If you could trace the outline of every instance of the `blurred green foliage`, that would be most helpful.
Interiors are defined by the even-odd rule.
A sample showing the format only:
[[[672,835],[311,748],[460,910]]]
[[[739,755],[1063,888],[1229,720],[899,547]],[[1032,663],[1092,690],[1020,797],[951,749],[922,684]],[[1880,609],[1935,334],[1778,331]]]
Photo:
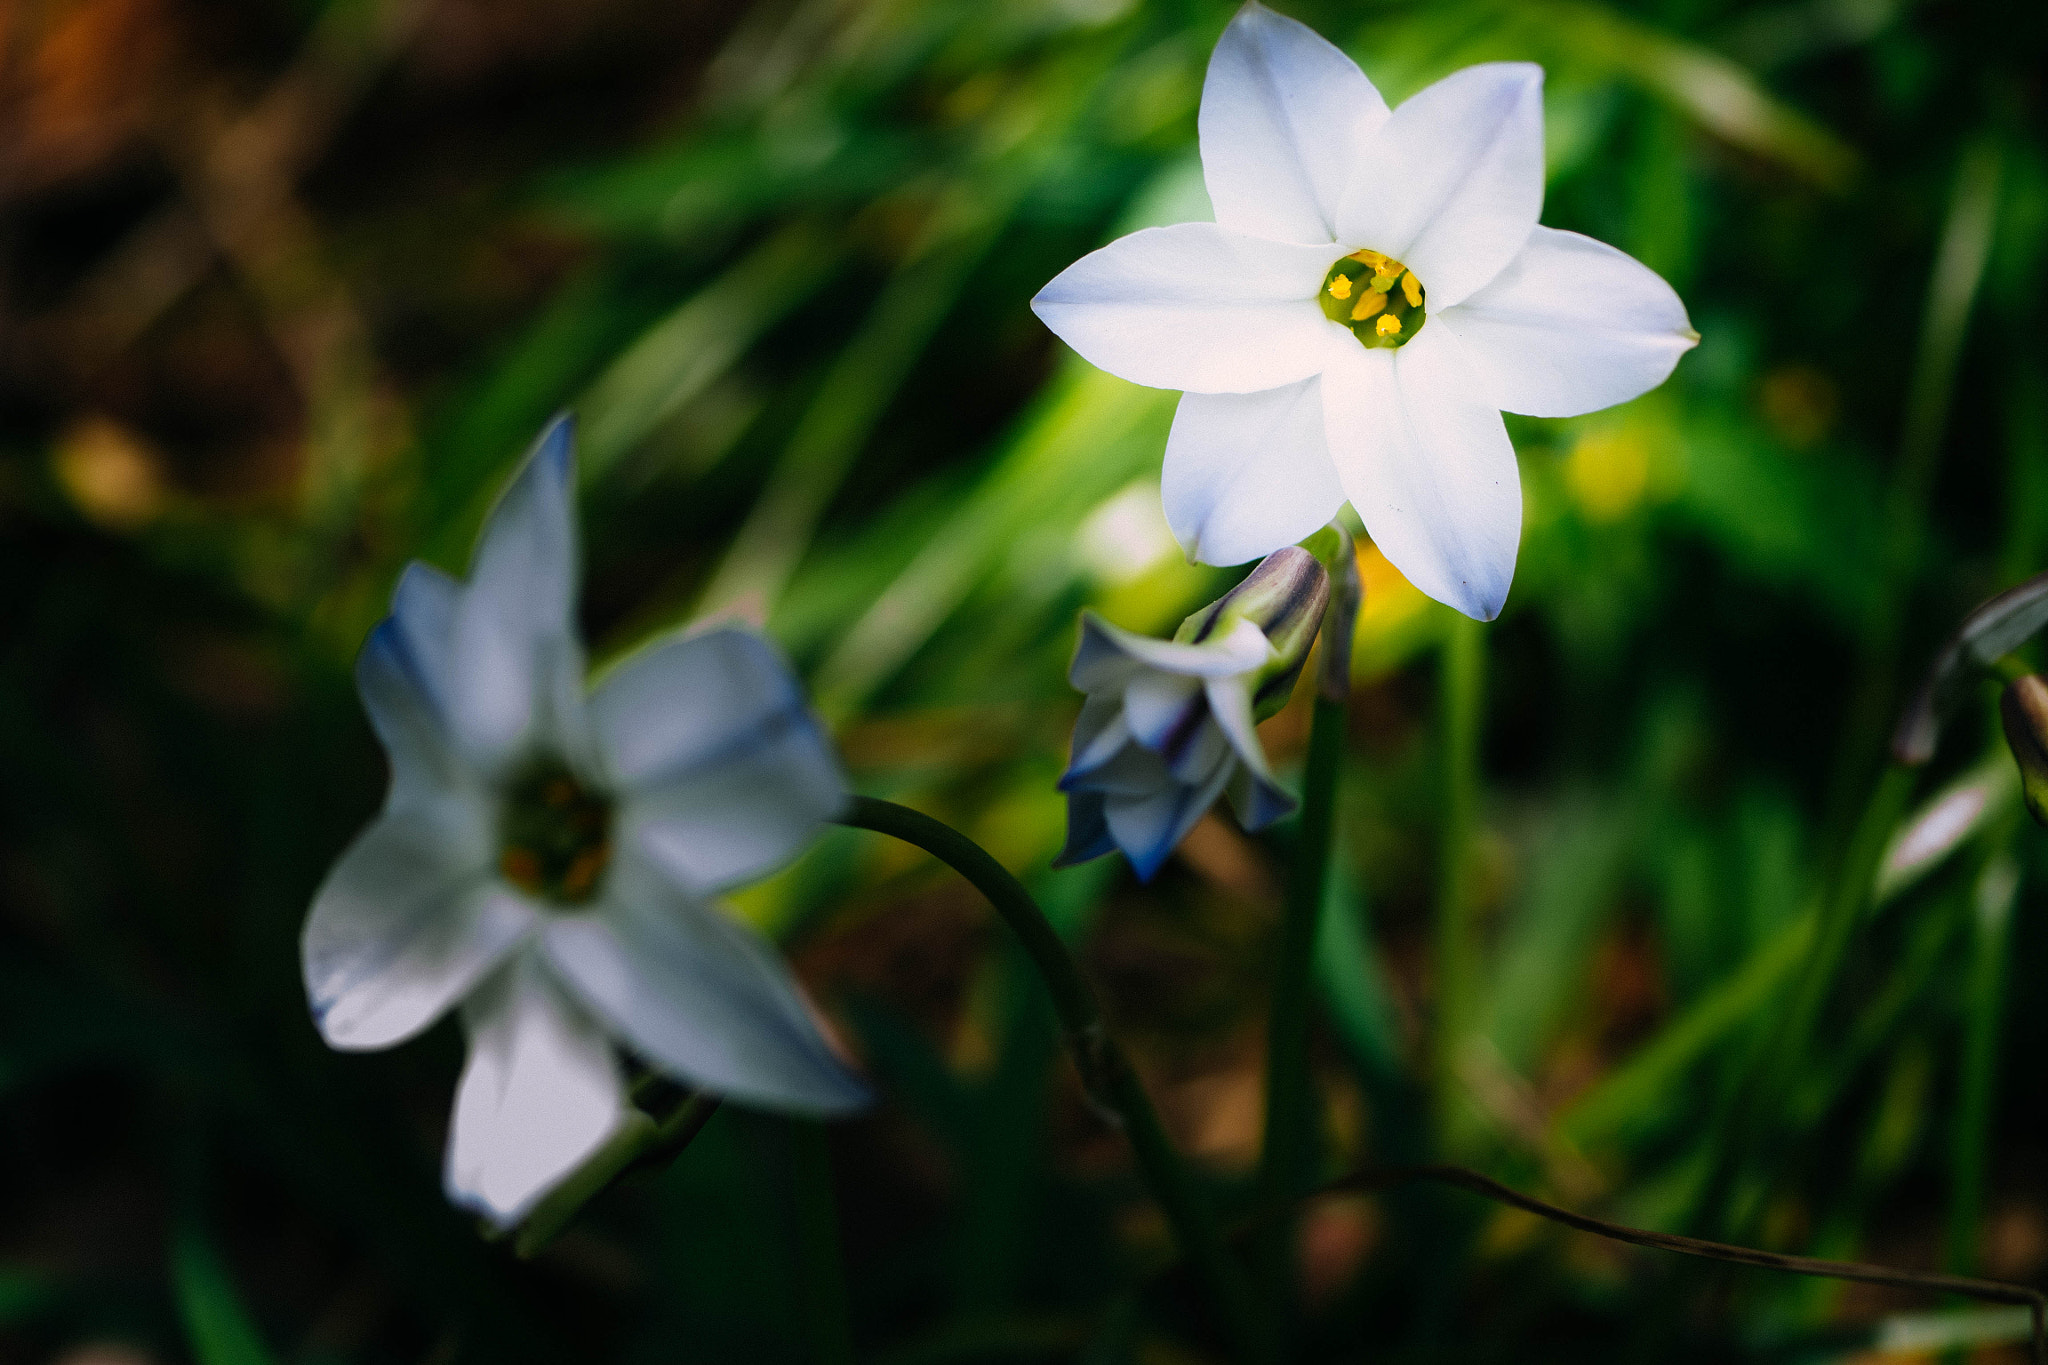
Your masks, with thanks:
[[[830,1358],[834,1293],[800,1235],[820,1214],[804,1128],[728,1108],[669,1171],[614,1191],[532,1264],[481,1238],[439,1197],[437,1160],[460,1045],[453,1025],[387,1055],[330,1055],[305,1019],[295,939],[312,887],[379,798],[383,774],[348,669],[407,557],[458,567],[501,478],[552,411],[582,415],[587,624],[603,658],[707,613],[762,619],[805,673],[862,789],[947,816],[1024,874],[1086,958],[1175,1133],[1241,1216],[1256,1152],[1262,996],[1290,827],[1253,840],[1213,820],[1149,889],[1111,861],[1054,874],[1075,610],[1164,630],[1230,578],[1183,563],[1159,519],[1155,480],[1174,396],[1127,386],[1060,352],[1025,305],[1069,260],[1131,226],[1205,216],[1193,126],[1205,58],[1229,10],[1208,0],[791,0],[675,7],[457,0],[45,0],[0,11],[0,556],[0,800],[0,1360],[318,1362]],[[1508,612],[1484,632],[1469,991],[1443,992],[1435,926],[1447,748],[1436,673],[1449,622],[1369,550],[1337,872],[1316,954],[1329,1167],[1440,1156],[1620,1219],[1802,1250],[2039,1279],[2048,1268],[2039,991],[2048,943],[2031,914],[2048,874],[1986,705],[1958,720],[1914,803],[1969,819],[1923,822],[1828,980],[1803,982],[1817,910],[1843,863],[1901,691],[1964,608],[2048,562],[2046,11],[1979,0],[1379,0],[1287,6],[1352,53],[1393,100],[1473,60],[1531,58],[1548,68],[1549,223],[1617,242],[1674,281],[1705,340],[1662,391],[1583,420],[1513,422],[1529,511]],[[912,853],[842,829],[740,907],[780,936],[881,1084],[883,1108],[830,1134],[854,1356],[878,1362],[1216,1359],[1117,1138],[1086,1109],[1028,967],[968,891]],[[2012,1340],[2013,1324],[1880,1317],[1943,1306],[1622,1254],[1442,1192],[1318,1204],[1303,1228],[1306,1359],[1822,1361],[1881,1342]],[[1819,999],[1813,1047],[1777,1055],[1773,1026],[1801,989]],[[1282,765],[1300,759],[1300,706],[1265,727]]]

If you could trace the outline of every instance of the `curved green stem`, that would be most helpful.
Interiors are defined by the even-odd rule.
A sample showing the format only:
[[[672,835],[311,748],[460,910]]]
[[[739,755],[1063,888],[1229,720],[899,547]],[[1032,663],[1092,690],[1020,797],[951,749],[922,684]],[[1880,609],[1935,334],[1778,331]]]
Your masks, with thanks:
[[[1194,1265],[1239,1356],[1247,1360],[1268,1359],[1252,1299],[1204,1198],[1167,1137],[1137,1075],[1106,1029],[1097,999],[1065,946],[1029,893],[1013,875],[971,839],[936,819],[895,803],[856,795],[836,823],[884,834],[919,847],[954,869],[979,890],[1016,934],[1046,986],[1081,1080],[1091,1098],[1125,1133],[1145,1183],[1161,1207],[1183,1255]]]

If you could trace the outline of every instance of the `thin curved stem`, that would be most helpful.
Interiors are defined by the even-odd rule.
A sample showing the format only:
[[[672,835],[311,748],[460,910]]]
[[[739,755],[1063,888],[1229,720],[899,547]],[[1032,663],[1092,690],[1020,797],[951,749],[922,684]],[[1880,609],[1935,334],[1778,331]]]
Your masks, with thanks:
[[[1423,1165],[1391,1168],[1360,1168],[1322,1186],[1317,1193],[1369,1192],[1419,1180],[1451,1185],[1574,1229],[1615,1241],[1690,1256],[1808,1276],[1961,1296],[1984,1302],[2024,1306],[2030,1310],[2035,1365],[2048,1365],[2048,1297],[2029,1287],[1944,1273],[1901,1270],[1868,1264],[1786,1255],[1749,1247],[1636,1228],[1565,1209],[1522,1193],[1467,1168],[1451,1165]],[[1262,1216],[1279,1217],[1276,1210]]]
[[[1021,883],[973,840],[934,818],[895,803],[856,795],[836,823],[883,834],[919,847],[957,871],[981,892],[1016,934],[1046,986],[1081,1080],[1092,1100],[1125,1133],[1145,1183],[1164,1212],[1182,1255],[1196,1267],[1238,1355],[1250,1361],[1269,1358],[1251,1297],[1202,1194],[1174,1150],[1133,1068],[1105,1029],[1099,1003],[1065,945]]]

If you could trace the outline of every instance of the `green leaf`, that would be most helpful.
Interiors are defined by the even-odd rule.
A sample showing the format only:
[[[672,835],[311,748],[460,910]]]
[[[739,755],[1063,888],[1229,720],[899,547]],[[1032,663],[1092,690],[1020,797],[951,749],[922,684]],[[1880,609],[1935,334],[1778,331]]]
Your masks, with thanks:
[[[201,1227],[189,1220],[176,1231],[172,1247],[171,1268],[178,1305],[192,1353],[199,1365],[271,1365],[274,1357],[263,1341],[226,1269]]]

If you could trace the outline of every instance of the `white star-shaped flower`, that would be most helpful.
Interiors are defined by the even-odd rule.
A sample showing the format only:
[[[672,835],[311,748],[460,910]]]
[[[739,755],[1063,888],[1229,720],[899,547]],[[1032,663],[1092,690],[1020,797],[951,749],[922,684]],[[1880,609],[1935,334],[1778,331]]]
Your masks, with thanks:
[[[1049,283],[1032,304],[1047,325],[1094,365],[1141,384],[1184,391],[1168,440],[1161,486],[1169,524],[1193,557],[1218,565],[1242,562],[1304,537],[1350,501],[1384,555],[1421,590],[1480,620],[1498,615],[1511,582],[1521,528],[1520,478],[1500,412],[1566,417],[1613,405],[1657,386],[1696,340],[1679,297],[1657,275],[1620,251],[1583,236],[1538,226],[1544,175],[1540,67],[1521,63],[1479,64],[1448,76],[1391,111],[1361,70],[1330,42],[1253,0],[1228,25],[1210,61],[1199,112],[1200,152],[1216,221],[1140,230],[1086,256]]]
[[[342,856],[316,895],[302,938],[304,974],[315,1019],[328,1044],[347,1051],[385,1048],[414,1036],[459,1004],[470,1044],[450,1131],[445,1175],[450,1198],[503,1226],[515,1223],[605,1141],[626,1114],[617,1044],[679,1083],[745,1102],[812,1115],[843,1112],[866,1102],[867,1088],[833,1053],[787,967],[759,936],[719,909],[713,897],[790,859],[846,800],[839,765],[781,657],[759,637],[731,627],[659,643],[629,658],[586,694],[584,651],[574,621],[578,581],[570,422],[550,427],[487,521],[466,583],[415,562],[358,659],[358,688],[393,770],[385,809]]]

